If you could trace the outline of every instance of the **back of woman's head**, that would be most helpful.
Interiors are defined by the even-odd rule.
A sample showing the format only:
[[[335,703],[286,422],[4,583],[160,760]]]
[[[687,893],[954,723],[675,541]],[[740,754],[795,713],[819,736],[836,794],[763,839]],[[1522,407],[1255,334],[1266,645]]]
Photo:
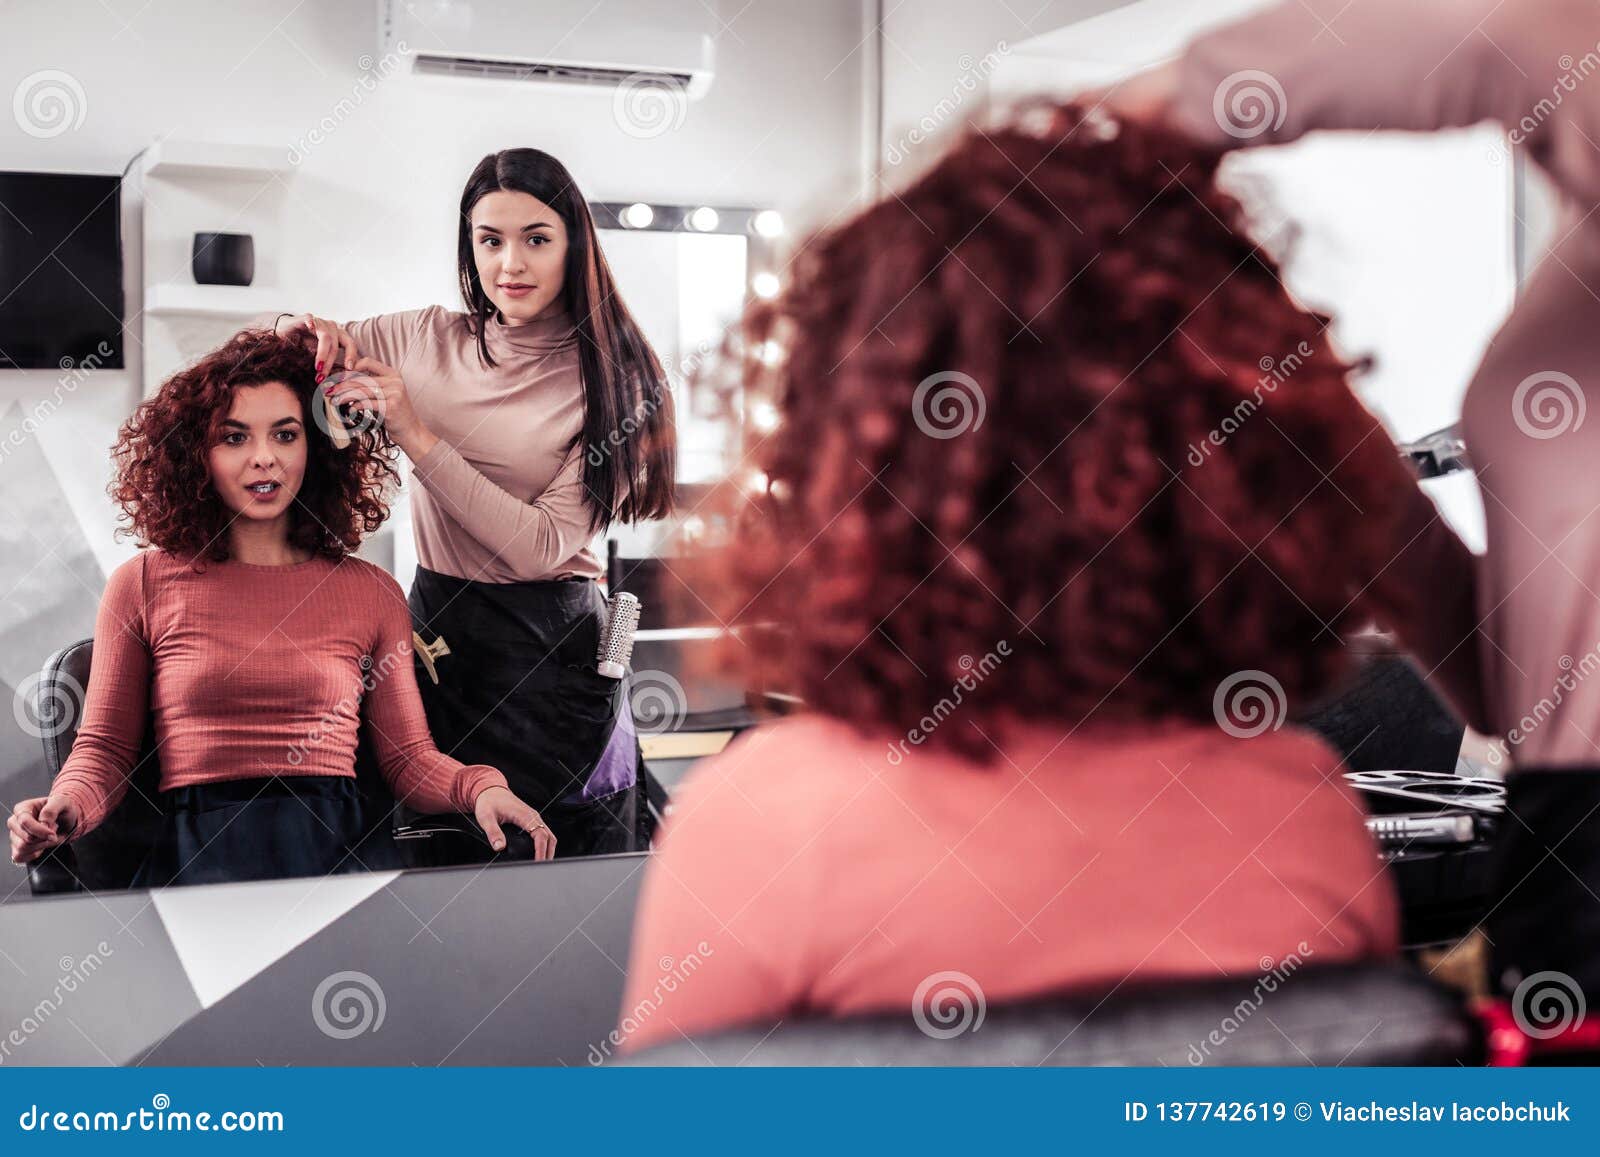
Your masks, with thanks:
[[[1215,184],[1218,157],[1159,129],[1112,122],[1071,106],[1039,110],[1000,131],[968,131],[925,177],[807,244],[781,297],[747,317],[747,390],[774,398],[781,422],[759,451],[768,508],[734,558],[727,613],[778,629],[742,633],[758,662],[823,712],[864,725],[985,752],[991,724],[1018,717],[1078,724],[1211,717],[1217,688],[1238,671],[1265,671],[1293,699],[1324,690],[1341,664],[1341,634],[1371,614],[1368,585],[1386,563],[1399,486],[1412,485],[1388,439],[1347,387],[1349,369],[1325,340],[1326,320],[1293,303],[1273,262],[1246,237],[1240,207]],[[957,720],[934,710],[959,687]]]
[[[210,353],[166,379],[121,427],[112,451],[118,472],[108,490],[138,542],[181,555],[223,560],[229,557],[230,539],[226,531],[233,518],[211,481],[208,454],[220,435],[237,391],[277,381],[299,397],[307,457],[303,481],[290,506],[290,544],[329,557],[350,552],[387,518],[386,492],[399,481],[393,466],[396,451],[378,424],[364,423],[341,449],[327,435],[327,419],[320,413],[313,354],[301,344],[276,337],[270,330],[244,330]]]

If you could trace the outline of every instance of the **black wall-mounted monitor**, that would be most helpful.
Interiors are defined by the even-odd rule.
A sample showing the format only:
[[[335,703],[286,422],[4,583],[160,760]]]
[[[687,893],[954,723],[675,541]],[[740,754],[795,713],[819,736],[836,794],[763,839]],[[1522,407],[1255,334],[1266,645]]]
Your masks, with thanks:
[[[120,177],[114,176],[12,172],[0,171],[0,369],[124,368],[124,306],[120,220]]]

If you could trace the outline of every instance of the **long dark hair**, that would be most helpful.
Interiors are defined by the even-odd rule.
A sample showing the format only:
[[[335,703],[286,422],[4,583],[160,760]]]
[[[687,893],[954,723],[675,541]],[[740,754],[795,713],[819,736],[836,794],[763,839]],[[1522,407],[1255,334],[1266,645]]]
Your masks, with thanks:
[[[473,255],[470,216],[473,206],[484,196],[500,190],[528,193],[553,209],[565,223],[568,239],[562,299],[576,325],[585,405],[583,437],[585,447],[584,481],[592,508],[591,528],[597,532],[612,523],[664,517],[672,512],[676,466],[676,434],[670,387],[660,362],[621,297],[599,243],[588,205],[567,169],[557,159],[535,148],[518,148],[486,155],[471,173],[461,197],[458,242],[458,269],[461,290],[473,323],[481,360],[488,366],[497,365],[487,347],[486,322],[497,312],[479,280]]]

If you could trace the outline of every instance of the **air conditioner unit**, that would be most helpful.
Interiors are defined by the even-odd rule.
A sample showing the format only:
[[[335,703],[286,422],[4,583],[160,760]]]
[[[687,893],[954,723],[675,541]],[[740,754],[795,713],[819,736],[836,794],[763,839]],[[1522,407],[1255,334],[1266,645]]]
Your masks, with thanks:
[[[613,89],[623,86],[649,85],[674,88],[692,101],[706,93],[713,79],[714,39],[720,23],[716,0],[580,0],[542,0],[538,4],[510,0],[379,0],[380,52],[415,75],[525,82]]]

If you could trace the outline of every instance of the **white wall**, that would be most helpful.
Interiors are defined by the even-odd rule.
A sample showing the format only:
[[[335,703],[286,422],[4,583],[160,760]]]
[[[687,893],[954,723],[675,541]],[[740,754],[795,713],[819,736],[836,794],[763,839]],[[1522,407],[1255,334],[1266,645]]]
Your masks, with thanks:
[[[534,87],[517,83],[395,78],[379,82],[319,145],[307,147],[304,137],[352,93],[379,53],[373,0],[255,0],[226,4],[172,0],[150,5],[130,0],[74,4],[5,0],[0,5],[0,92],[7,110],[17,86],[43,69],[67,72],[82,87],[84,115],[79,126],[46,139],[27,134],[9,115],[0,116],[0,169],[116,173],[146,144],[161,137],[299,147],[305,159],[241,213],[219,191],[209,214],[173,197],[152,207],[157,235],[181,247],[193,230],[259,231],[258,279],[286,287],[289,306],[348,317],[439,302],[459,306],[454,280],[455,213],[461,186],[477,159],[496,149],[535,145],[563,159],[591,200],[631,199],[777,207],[796,228],[825,217],[860,188],[861,13],[857,0],[722,5],[715,84],[673,131],[639,140],[618,127],[610,94]],[[114,429],[138,399],[134,375],[103,370],[69,393],[38,435],[102,566],[109,569],[133,548],[112,543],[113,512],[104,494]],[[0,371],[0,414],[19,400],[27,411],[60,387],[54,371]],[[600,0],[585,24],[603,26],[607,0]],[[140,345],[129,338],[128,365],[140,362]]]
[[[1026,42],[1067,25],[1125,6],[1130,0],[1023,0],[1016,2],[959,0],[882,0],[881,89],[882,155],[886,179],[892,184],[928,160],[969,113],[982,107],[991,87],[990,77]]]

